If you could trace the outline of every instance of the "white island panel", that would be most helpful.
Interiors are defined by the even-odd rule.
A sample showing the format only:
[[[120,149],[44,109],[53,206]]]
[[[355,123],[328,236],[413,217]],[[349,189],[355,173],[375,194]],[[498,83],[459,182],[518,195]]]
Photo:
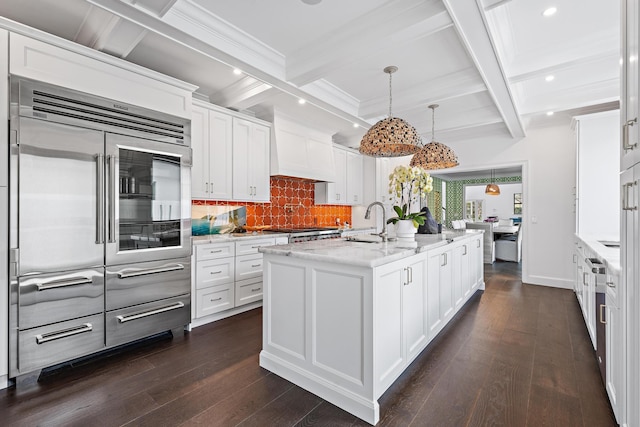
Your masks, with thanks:
[[[391,383],[395,378],[394,374],[402,370],[402,366],[404,362],[403,353],[402,330],[402,284],[405,273],[401,268],[390,266],[385,266],[376,278],[376,293],[375,297],[376,305],[375,328],[377,332],[375,338],[376,370],[376,380],[380,383]]]
[[[266,279],[270,284],[266,291],[264,303],[273,308],[265,312],[264,320],[265,340],[270,346],[299,359],[306,360],[305,341],[306,310],[305,297],[305,267],[274,262],[269,264],[265,270]]]
[[[359,386],[363,386],[363,376],[364,364],[363,349],[364,309],[363,304],[365,300],[364,291],[364,278],[360,275],[353,275],[318,269],[313,269],[312,292],[312,309],[313,317],[311,338],[314,358],[313,363],[319,368]]]

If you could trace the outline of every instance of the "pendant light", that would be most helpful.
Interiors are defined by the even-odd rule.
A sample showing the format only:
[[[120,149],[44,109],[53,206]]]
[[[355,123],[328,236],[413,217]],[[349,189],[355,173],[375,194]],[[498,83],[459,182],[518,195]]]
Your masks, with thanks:
[[[381,120],[371,127],[362,138],[359,149],[360,153],[371,156],[378,157],[394,157],[405,156],[416,153],[420,148],[420,137],[416,129],[403,119],[392,116],[392,83],[391,85],[392,74],[399,69],[395,66],[387,66],[383,71],[389,75],[389,117]]]
[[[492,168],[491,173],[491,183],[486,186],[485,190],[485,194],[490,195],[500,195],[500,190],[499,186],[495,184],[494,174],[494,170]]]
[[[433,104],[428,106],[432,111],[432,140],[418,151],[412,158],[410,162],[410,166],[418,166],[428,170],[439,169],[444,169],[454,167],[459,164],[457,157],[452,149],[445,145],[435,140],[435,109],[440,105],[436,104]]]

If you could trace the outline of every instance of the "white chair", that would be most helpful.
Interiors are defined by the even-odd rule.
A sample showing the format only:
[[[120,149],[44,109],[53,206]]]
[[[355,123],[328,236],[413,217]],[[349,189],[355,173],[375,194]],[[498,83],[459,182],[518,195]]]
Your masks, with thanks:
[[[521,252],[522,240],[521,225],[515,234],[505,235],[495,241],[495,253],[496,259],[515,262],[519,263],[521,259]]]

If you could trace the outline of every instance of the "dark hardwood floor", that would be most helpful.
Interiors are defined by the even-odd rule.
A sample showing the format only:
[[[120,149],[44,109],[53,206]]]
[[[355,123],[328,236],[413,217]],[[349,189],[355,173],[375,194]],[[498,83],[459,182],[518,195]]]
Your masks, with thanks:
[[[493,266],[485,265],[486,290],[475,295],[450,324],[381,398],[381,426],[611,426],[616,425],[600,377],[594,353],[573,291],[522,284],[518,264],[497,261]],[[183,337],[172,339],[166,336],[94,358],[83,360],[43,374],[38,382],[27,382],[0,392],[0,424],[32,426],[177,426],[367,426],[364,422],[258,366],[258,354],[261,348],[261,309],[194,329]]]

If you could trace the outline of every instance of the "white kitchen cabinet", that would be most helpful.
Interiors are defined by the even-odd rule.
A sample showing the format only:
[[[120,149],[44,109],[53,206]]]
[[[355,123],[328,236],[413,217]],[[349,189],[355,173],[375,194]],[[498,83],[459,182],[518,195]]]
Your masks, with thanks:
[[[8,281],[8,209],[8,155],[9,151],[7,134],[9,134],[8,125],[9,114],[8,109],[9,103],[8,72],[9,32],[0,28],[0,134],[5,136],[0,142],[0,389],[7,387],[8,373],[8,308],[9,304],[8,299],[9,292]]]
[[[617,305],[617,300],[611,297],[609,291],[618,287],[618,277],[614,275],[607,278],[606,312],[605,316],[606,326],[606,388],[612,408],[617,420],[620,420],[623,412],[625,403],[623,398],[624,394],[625,382],[624,370],[625,364],[625,343],[624,338],[625,334],[624,315],[624,310]]]
[[[34,33],[32,38],[11,31],[9,52],[10,58],[8,70],[11,75],[20,76],[115,100],[185,118],[189,118],[191,114],[192,92],[198,87],[187,83],[135,65],[123,60],[87,47],[55,37]],[[47,39],[45,42],[36,38]]]
[[[228,114],[211,109],[211,104],[201,103],[194,101],[192,108],[192,131],[191,142],[193,153],[192,180],[192,198],[199,199],[231,200],[232,196],[232,116]]]
[[[466,241],[455,245],[452,251],[452,298],[456,311],[462,306],[468,297],[471,291],[470,250],[470,246],[471,242]]]
[[[428,321],[429,337],[432,338],[437,335],[447,322],[453,315],[455,306],[453,301],[452,280],[452,250],[451,245],[448,245],[428,251],[427,281],[427,299],[428,305],[427,309]]]
[[[233,199],[238,200],[260,202],[270,202],[270,130],[269,126],[247,120],[233,117]]]
[[[376,341],[375,353],[377,357],[377,362],[375,378],[382,388],[387,388],[405,368],[408,362],[414,358],[427,344],[428,334],[426,319],[426,292],[424,280],[426,276],[426,257],[423,255],[412,258],[408,261],[400,261],[387,264],[376,269],[375,277],[377,290],[376,303],[375,329],[380,331]]]
[[[234,307],[235,279],[235,245],[231,242],[197,245],[194,252],[195,260],[194,272],[196,276],[191,279],[195,284],[192,291],[195,295],[195,318],[199,318],[226,310]]]
[[[626,394],[622,400],[625,404],[626,411],[620,413],[626,417],[627,426],[640,425],[640,406],[636,404],[640,399],[640,346],[640,290],[637,283],[640,279],[640,224],[639,220],[640,198],[640,164],[636,164],[631,168],[624,170],[621,174],[622,207],[621,222],[621,259],[622,277],[620,286],[624,291],[625,296],[620,303],[620,308],[624,308],[626,332],[626,362],[623,376],[627,379]],[[618,419],[621,424],[626,421]]]
[[[346,180],[347,168],[347,151],[339,148],[334,147],[333,152],[335,171],[335,182],[323,182],[315,184],[315,204],[345,204],[348,202],[347,197],[347,184]]]
[[[469,254],[470,267],[471,293],[475,292],[478,289],[485,289],[484,282],[483,255],[483,234],[474,236],[469,244],[470,256]]]
[[[638,45],[639,41],[638,24],[640,10],[638,0],[622,0],[622,41],[621,68],[622,72],[621,81],[621,146],[622,150],[621,157],[621,170],[628,169],[640,161],[640,124],[638,120],[638,97],[639,93],[638,81],[639,77],[638,70]]]
[[[262,300],[262,289],[263,255],[259,252],[259,248],[263,246],[271,246],[276,243],[275,238],[267,238],[263,239],[254,239],[246,241],[240,240],[236,242],[236,254],[235,267],[236,273],[235,296],[235,307]]]
[[[336,178],[334,182],[323,182],[315,184],[315,204],[321,204],[354,205],[362,205],[364,201],[364,161],[362,155],[356,152],[351,151],[345,148],[334,145],[333,152],[334,162],[336,173]]]
[[[350,205],[363,205],[364,184],[363,180],[364,174],[364,161],[363,156],[358,153],[352,152],[347,152],[346,183],[346,203]]]

